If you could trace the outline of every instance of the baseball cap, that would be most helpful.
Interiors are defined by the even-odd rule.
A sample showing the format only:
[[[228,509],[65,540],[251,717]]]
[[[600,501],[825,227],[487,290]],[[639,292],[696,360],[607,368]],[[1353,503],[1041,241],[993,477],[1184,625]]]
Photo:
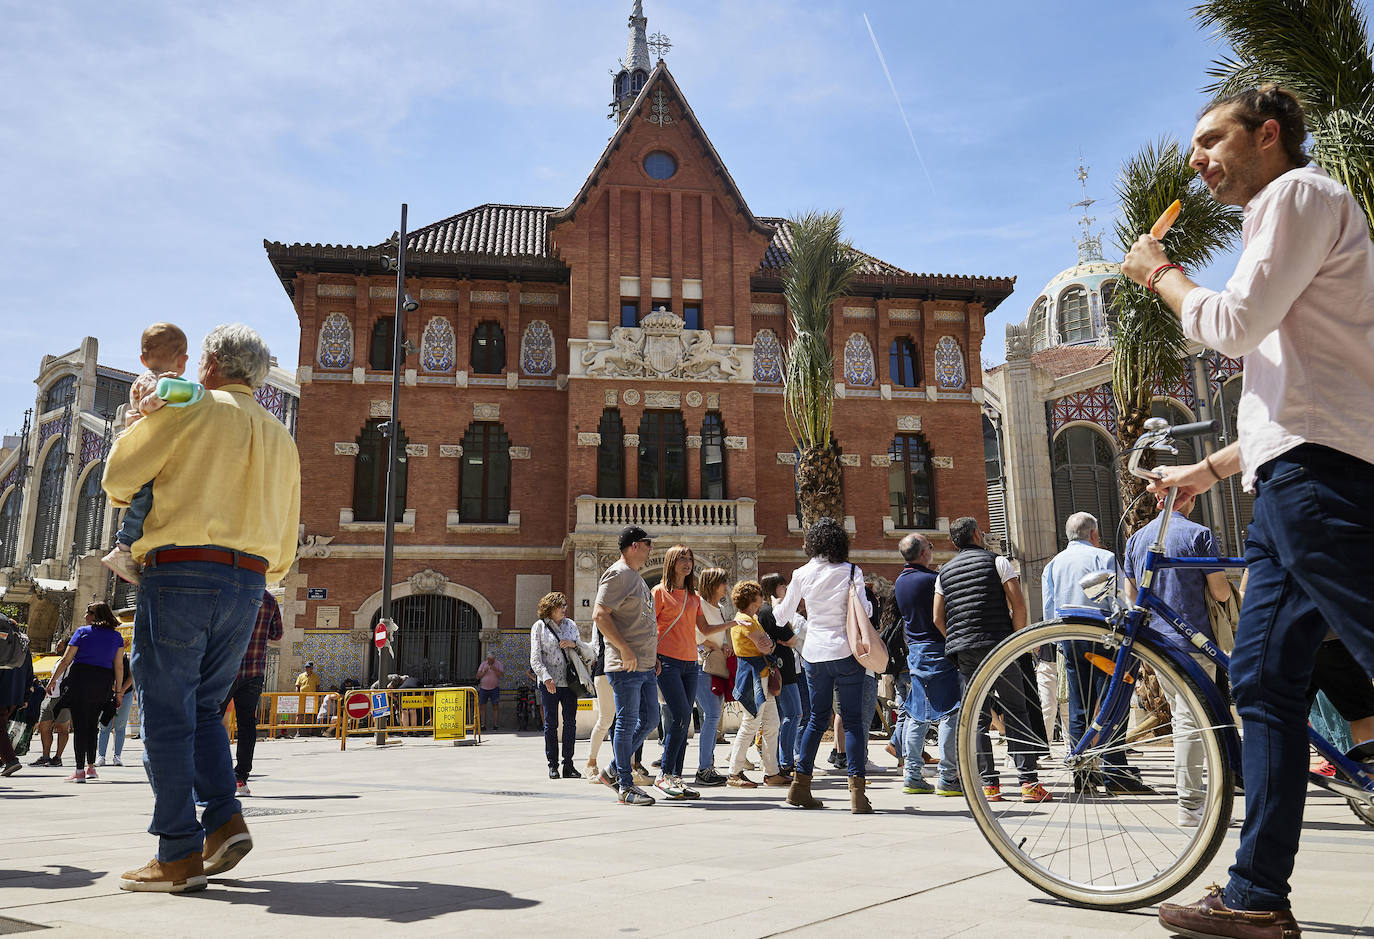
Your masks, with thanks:
[[[310,668],[314,667],[315,663],[312,661],[308,661],[305,663],[305,667]]]
[[[622,529],[619,535],[618,542],[619,549],[623,552],[636,542],[651,539],[647,532],[641,527],[634,525],[630,525]]]

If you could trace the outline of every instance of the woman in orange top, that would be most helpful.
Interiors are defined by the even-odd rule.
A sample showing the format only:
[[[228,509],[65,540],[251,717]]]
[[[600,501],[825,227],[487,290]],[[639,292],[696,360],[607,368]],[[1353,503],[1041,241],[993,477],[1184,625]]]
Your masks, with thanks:
[[[666,729],[659,775],[654,784],[668,799],[697,799],[701,794],[683,784],[681,776],[691,723],[692,706],[696,695],[699,671],[696,640],[696,627],[709,628],[696,589],[693,554],[687,546],[675,545],[666,552],[661,583],[652,590],[658,627],[658,659],[661,669],[657,680],[664,700],[664,722]]]

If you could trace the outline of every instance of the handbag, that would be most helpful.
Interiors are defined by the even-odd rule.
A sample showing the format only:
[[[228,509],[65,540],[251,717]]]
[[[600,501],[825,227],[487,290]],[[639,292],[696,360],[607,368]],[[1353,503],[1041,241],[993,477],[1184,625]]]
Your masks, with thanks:
[[[887,647],[873,626],[859,599],[856,585],[854,581],[855,565],[851,564],[846,620],[846,636],[854,656],[864,668],[882,674],[887,669],[889,658]]]
[[[580,655],[572,653],[571,650],[559,648],[565,658],[567,685],[577,698],[590,697],[595,697],[594,684],[587,668]],[[560,641],[558,635],[552,628],[547,621],[543,621],[544,626],[553,636],[556,642]]]
[[[766,689],[767,696],[776,698],[781,694],[782,681],[782,674],[781,669],[775,659],[766,657],[767,665]]]
[[[728,658],[725,652],[719,649],[709,649],[702,656],[702,671],[709,675],[722,678],[729,678]]]

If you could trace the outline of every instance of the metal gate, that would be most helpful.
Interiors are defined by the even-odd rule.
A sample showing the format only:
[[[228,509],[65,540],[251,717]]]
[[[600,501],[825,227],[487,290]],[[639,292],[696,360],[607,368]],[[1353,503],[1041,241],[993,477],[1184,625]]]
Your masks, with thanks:
[[[419,679],[423,686],[442,687],[473,684],[481,657],[481,616],[470,604],[449,596],[422,594],[409,596],[393,601],[393,618],[398,627],[395,645],[396,671]],[[380,610],[371,618],[374,628],[380,617]],[[369,656],[371,668],[375,668],[376,654]]]

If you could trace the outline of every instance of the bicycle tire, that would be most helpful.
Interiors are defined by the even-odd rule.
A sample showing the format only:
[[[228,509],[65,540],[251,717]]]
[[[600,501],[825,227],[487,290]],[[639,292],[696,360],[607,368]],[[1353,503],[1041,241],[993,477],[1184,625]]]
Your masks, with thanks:
[[[1013,712],[1031,702],[1030,717],[1043,717],[1038,700],[1012,701],[1016,677],[1008,669],[1026,669],[1018,660],[1041,644],[1070,641],[1101,642],[1117,635],[1099,620],[1068,618],[1036,625],[1013,634],[991,650],[967,682],[957,735],[960,777],[975,823],[995,852],[1021,877],[1045,893],[1079,906],[1119,911],[1150,905],[1170,896],[1198,876],[1215,856],[1227,832],[1234,798],[1234,776],[1221,735],[1223,726],[1233,726],[1231,716],[1214,716],[1194,681],[1151,643],[1137,640],[1136,656],[1154,669],[1171,702],[1180,701],[1196,716],[1197,735],[1187,735],[1200,744],[1205,784],[1201,816],[1195,829],[1181,826],[1177,813],[1177,773],[1152,796],[1115,795],[1099,800],[1088,769],[1075,770],[1063,763],[1068,744],[1048,740],[1049,759],[1040,771],[1053,800],[1037,803],[989,801],[977,763],[978,717],[985,704],[996,704],[1004,714],[1004,744],[1016,743],[1023,755],[1031,746],[1033,734],[1014,735]],[[1135,758],[1156,776],[1162,760],[1142,750]],[[1118,739],[1098,752],[1125,751],[1126,744]],[[1106,867],[1095,870],[1094,854],[1106,856]]]

